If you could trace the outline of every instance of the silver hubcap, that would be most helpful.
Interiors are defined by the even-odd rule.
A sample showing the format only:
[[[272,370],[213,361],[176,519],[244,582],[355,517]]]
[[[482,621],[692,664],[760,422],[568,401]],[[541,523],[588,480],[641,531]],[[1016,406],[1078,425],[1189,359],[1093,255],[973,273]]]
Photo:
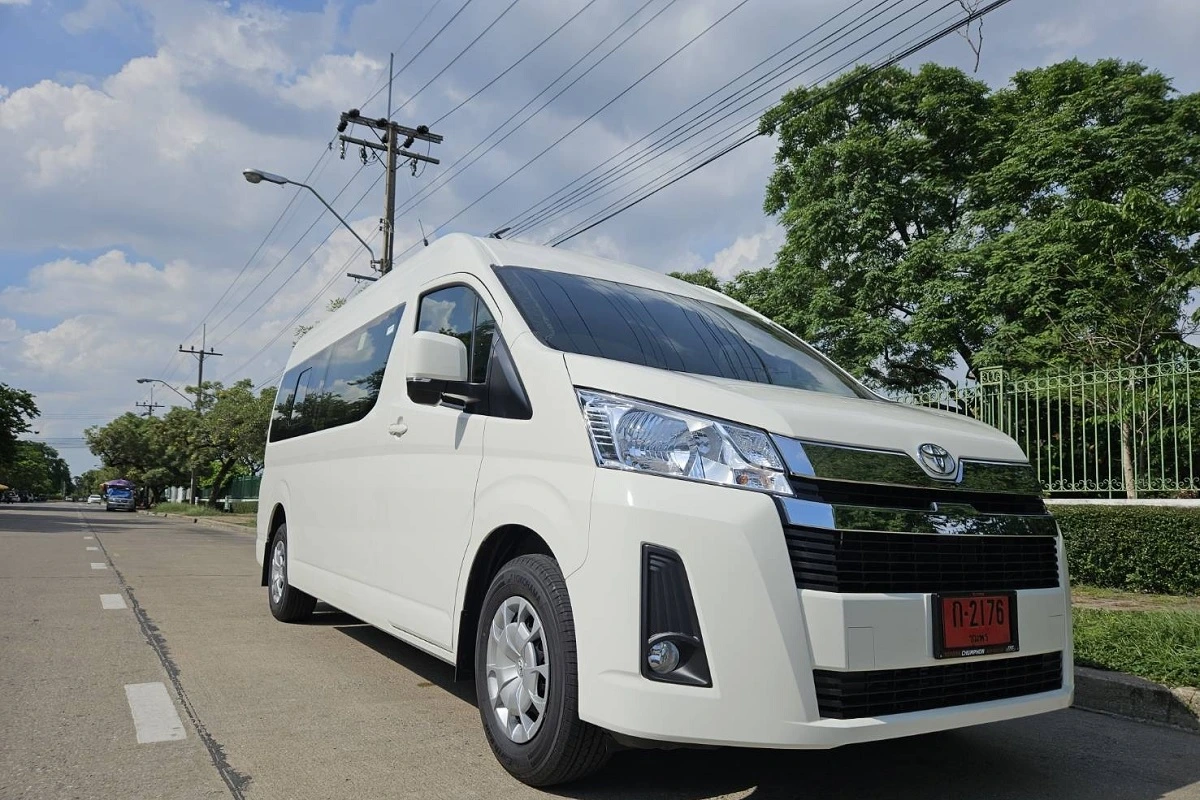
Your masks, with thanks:
[[[270,572],[270,593],[271,599],[274,604],[280,603],[286,582],[285,577],[285,544],[283,540],[279,540],[274,545],[272,553]]]
[[[512,596],[501,603],[493,618],[487,646],[486,678],[490,705],[500,727],[514,743],[529,742],[540,728],[544,717],[551,674],[547,648],[541,621],[532,605],[522,597]]]

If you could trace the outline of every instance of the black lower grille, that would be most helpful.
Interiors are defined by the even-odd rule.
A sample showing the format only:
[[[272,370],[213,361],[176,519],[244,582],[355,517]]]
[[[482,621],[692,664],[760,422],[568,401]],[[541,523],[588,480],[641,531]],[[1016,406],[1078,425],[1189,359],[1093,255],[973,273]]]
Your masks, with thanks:
[[[820,717],[836,719],[858,719],[941,708],[1022,696],[1062,689],[1062,654],[1056,653],[918,668],[855,672],[813,671]]]
[[[837,592],[923,592],[1013,590],[1058,587],[1059,575],[1056,539],[1048,536],[1000,536],[864,532],[785,527],[785,535],[797,587]]]

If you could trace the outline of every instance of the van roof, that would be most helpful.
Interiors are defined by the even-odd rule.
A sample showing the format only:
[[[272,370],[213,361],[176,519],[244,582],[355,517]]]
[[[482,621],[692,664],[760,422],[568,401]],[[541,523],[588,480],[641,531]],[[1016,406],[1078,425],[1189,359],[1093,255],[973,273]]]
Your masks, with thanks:
[[[347,314],[337,315],[317,326],[297,342],[287,362],[290,366],[308,357],[361,323],[364,307],[374,313],[383,313],[391,291],[383,287],[397,287],[395,280],[414,277],[422,284],[427,278],[422,276],[428,267],[441,268],[452,265],[459,269],[480,271],[490,265],[525,267],[580,275],[662,291],[736,308],[745,308],[719,292],[672,278],[665,274],[631,264],[568,250],[514,241],[480,237],[462,233],[453,233],[439,238],[395,266],[393,273],[368,286],[346,304]]]

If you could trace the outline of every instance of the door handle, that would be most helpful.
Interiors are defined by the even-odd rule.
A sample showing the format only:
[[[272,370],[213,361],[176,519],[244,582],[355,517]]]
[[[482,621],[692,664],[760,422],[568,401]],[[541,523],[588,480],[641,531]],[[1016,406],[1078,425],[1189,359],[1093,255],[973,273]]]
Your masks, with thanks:
[[[407,432],[409,428],[407,424],[400,420],[396,422],[388,425],[387,431],[390,435],[397,438],[401,437]]]

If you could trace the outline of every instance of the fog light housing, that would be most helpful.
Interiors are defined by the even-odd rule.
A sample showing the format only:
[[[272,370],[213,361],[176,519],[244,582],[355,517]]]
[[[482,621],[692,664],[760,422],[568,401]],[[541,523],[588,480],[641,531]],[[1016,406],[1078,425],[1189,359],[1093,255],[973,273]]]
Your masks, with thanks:
[[[646,543],[642,546],[642,613],[641,636],[643,659],[640,669],[642,675],[649,680],[710,688],[712,681],[698,619],[684,564],[676,551],[663,547]]]
[[[651,670],[658,674],[667,674],[677,668],[680,662],[680,654],[678,646],[673,641],[657,641],[648,648],[647,663]]]

